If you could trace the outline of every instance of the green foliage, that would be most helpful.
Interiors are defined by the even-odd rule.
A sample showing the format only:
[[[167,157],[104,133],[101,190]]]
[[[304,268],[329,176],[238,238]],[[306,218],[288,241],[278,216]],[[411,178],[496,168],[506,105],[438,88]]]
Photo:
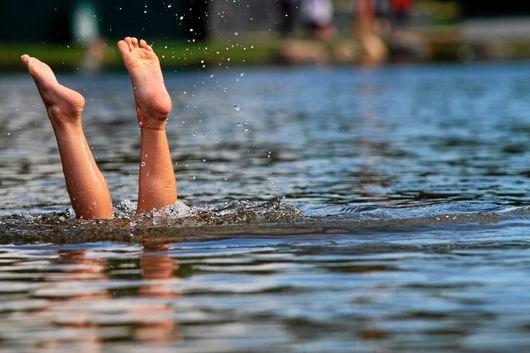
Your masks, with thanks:
[[[258,44],[241,42],[235,43],[213,42],[188,43],[184,42],[156,41],[151,43],[165,68],[179,68],[210,67],[214,66],[221,67],[244,64],[264,64],[274,62],[279,43],[271,39]],[[21,70],[20,56],[25,53],[38,58],[46,62],[56,70],[79,70],[85,57],[86,49],[80,46],[37,43],[28,43],[6,44],[0,43],[0,70]],[[109,43],[106,47],[103,62],[103,68],[111,68],[123,67],[122,62],[114,43]]]

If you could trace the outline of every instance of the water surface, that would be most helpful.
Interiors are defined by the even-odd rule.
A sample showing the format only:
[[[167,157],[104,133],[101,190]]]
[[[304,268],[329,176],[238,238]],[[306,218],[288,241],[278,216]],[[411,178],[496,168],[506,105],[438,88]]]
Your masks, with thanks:
[[[427,352],[521,352],[529,349],[530,238],[528,233],[530,158],[530,64],[390,67],[371,72],[349,69],[242,69],[165,73],[175,106],[168,129],[179,186],[179,198],[186,204],[136,220],[132,215],[136,198],[139,139],[128,78],[121,73],[90,76],[60,74],[61,81],[81,91],[86,97],[85,129],[97,160],[111,188],[120,219],[109,222],[77,221],[71,215],[53,134],[33,84],[25,75],[3,74],[0,83],[0,349],[7,351],[82,351],[139,352],[147,349],[224,352]]]

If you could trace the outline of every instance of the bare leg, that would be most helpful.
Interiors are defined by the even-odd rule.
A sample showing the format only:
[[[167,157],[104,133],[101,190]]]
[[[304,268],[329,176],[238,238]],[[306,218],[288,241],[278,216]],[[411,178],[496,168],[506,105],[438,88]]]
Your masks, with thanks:
[[[141,132],[141,157],[137,214],[164,207],[175,203],[177,197],[175,176],[165,129],[172,105],[170,97],[165,87],[159,61],[152,48],[143,40],[139,41],[135,38],[128,37],[118,42],[118,48],[131,78],[136,107],[138,122]]]
[[[91,151],[84,134],[81,121],[82,112],[84,107],[84,99],[79,93],[59,84],[53,72],[49,66],[37,59],[24,54],[21,59],[33,78],[45,106],[57,140],[67,188],[73,208],[78,218],[91,219],[109,219],[113,218],[112,202],[107,185],[95,162]]]

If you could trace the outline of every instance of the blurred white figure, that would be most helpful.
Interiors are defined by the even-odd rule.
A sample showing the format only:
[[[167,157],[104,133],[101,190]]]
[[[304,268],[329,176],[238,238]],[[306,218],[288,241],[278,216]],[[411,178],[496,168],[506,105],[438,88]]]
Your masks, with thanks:
[[[327,39],[333,36],[334,31],[333,20],[333,5],[331,0],[303,0],[302,5],[302,14],[305,24],[308,28],[314,38]]]
[[[95,5],[93,2],[87,0],[76,3],[73,13],[72,25],[74,41],[75,40],[82,45],[87,47],[81,66],[81,70],[86,73],[93,73],[97,72],[101,69],[105,53],[106,46],[100,35],[97,12]]]
[[[94,40],[100,37],[97,15],[95,6],[89,1],[82,1],[77,3],[73,10],[72,19],[73,38],[83,45],[88,45]]]

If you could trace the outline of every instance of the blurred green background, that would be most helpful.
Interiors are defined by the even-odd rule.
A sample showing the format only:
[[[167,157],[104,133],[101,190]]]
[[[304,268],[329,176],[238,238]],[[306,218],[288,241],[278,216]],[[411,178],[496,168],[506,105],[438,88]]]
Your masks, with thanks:
[[[25,52],[45,60],[58,69],[79,70],[86,66],[87,51],[97,63],[97,68],[114,68],[121,64],[114,46],[116,40],[128,35],[144,38],[154,46],[166,68],[186,68],[230,65],[327,63],[331,64],[354,65],[361,61],[363,47],[355,33],[356,23],[359,19],[356,0],[336,0],[332,2],[334,35],[324,40],[308,35],[301,13],[304,0],[212,0],[165,1],[115,0],[53,0],[39,1],[1,0],[0,5],[0,70],[20,70],[19,56]],[[380,36],[389,50],[384,61],[451,61],[525,59],[530,57],[530,2],[518,1],[445,1],[423,0],[411,1],[405,21],[396,25],[391,13],[381,13],[400,2],[373,0],[375,17],[381,29]]]

